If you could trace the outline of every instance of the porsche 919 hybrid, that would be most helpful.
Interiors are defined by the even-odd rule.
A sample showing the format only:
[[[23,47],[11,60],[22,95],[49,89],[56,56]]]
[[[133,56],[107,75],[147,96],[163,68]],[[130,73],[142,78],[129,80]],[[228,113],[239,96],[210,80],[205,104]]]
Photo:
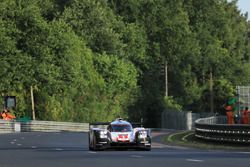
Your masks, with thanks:
[[[119,118],[112,122],[107,124],[102,123],[90,124],[89,135],[89,150],[103,150],[111,148],[133,148],[138,149],[151,150],[151,134],[150,129],[146,129],[142,127],[139,127],[133,128],[132,124],[126,121]]]

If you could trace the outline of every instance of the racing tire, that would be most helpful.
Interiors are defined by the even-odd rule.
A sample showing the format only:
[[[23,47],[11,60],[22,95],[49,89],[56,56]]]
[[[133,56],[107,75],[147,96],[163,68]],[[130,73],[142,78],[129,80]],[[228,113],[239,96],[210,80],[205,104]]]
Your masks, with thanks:
[[[96,137],[94,135],[93,140],[92,144],[93,143],[92,151],[97,151],[96,142]]]
[[[88,140],[89,140],[89,151],[93,151],[93,145],[91,141],[90,140],[90,136]]]
[[[89,139],[89,151],[99,151],[104,150],[104,148],[100,148],[96,146],[96,137],[94,136],[92,141],[90,141],[90,136]]]

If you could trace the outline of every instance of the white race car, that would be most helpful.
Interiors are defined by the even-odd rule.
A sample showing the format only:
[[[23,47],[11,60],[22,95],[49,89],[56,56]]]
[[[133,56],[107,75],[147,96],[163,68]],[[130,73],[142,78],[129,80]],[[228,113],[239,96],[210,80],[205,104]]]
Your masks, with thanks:
[[[114,121],[110,123],[100,123],[90,124],[89,135],[89,150],[102,150],[110,148],[134,148],[147,150],[151,150],[151,133],[150,129],[146,129],[142,127],[139,127],[133,128],[131,123],[130,123],[119,118]]]

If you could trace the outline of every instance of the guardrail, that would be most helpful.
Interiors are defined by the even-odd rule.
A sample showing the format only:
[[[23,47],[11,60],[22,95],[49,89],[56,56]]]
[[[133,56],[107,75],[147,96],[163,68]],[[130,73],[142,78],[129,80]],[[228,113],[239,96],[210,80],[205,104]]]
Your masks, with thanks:
[[[0,133],[9,133],[14,132],[14,126],[13,121],[10,121],[0,120]]]
[[[199,119],[195,121],[195,136],[202,139],[220,142],[224,142],[243,143],[250,143],[250,125],[236,124],[226,124],[227,117],[210,117],[209,118],[205,118]]]
[[[33,132],[37,131],[42,132],[60,132],[64,131],[75,132],[88,132],[89,130],[89,124],[87,123],[80,123],[64,122],[44,121],[27,121],[23,122],[21,121],[12,121],[0,120],[0,133],[22,132]]]

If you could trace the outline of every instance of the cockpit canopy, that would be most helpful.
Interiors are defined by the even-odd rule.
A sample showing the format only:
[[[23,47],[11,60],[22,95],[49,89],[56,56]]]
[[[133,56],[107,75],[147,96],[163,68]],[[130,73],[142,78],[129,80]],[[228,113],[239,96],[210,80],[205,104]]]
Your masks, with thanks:
[[[131,132],[132,130],[132,126],[129,124],[112,124],[111,126],[110,124],[110,129],[108,129],[112,132]]]
[[[132,125],[128,122],[120,118],[116,119],[115,121],[111,122],[107,129],[109,130],[107,131],[114,132],[131,132],[133,128],[132,129]]]

